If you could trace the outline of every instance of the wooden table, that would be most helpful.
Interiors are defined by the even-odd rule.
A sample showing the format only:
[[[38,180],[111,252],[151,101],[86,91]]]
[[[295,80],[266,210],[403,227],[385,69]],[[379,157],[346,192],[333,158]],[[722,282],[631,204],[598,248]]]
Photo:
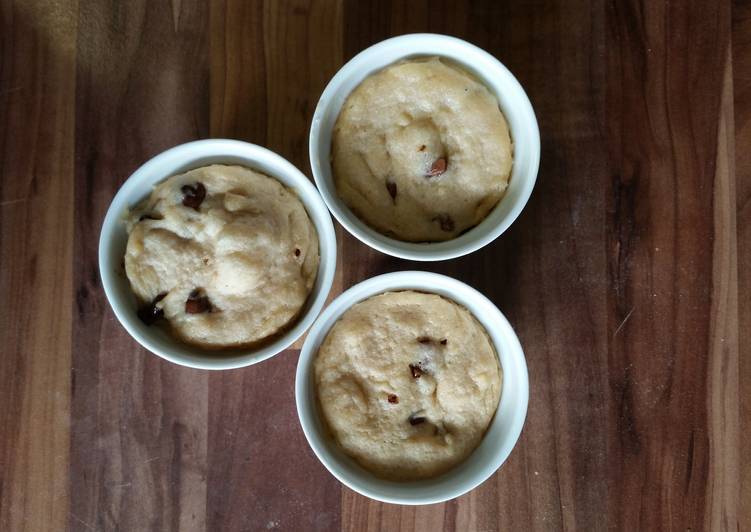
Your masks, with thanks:
[[[751,326],[751,4],[739,1],[585,1],[389,2],[133,0],[0,0],[0,342],[0,530],[65,530],[459,530],[751,530],[751,348],[738,337]],[[334,292],[381,272],[417,268],[454,275],[486,293],[513,323],[525,349],[531,377],[530,407],[523,435],[507,463],[476,491],[445,504],[412,508],[375,503],[342,487],[314,457],[299,428],[293,394],[296,348],[252,368],[212,373],[177,367],[139,348],[114,318],[99,283],[96,251],[101,220],[118,186],[144,161],[168,147],[196,138],[232,137],[268,146],[309,174],[307,147],[309,121],[323,86],[344,62],[367,46],[392,35],[423,31],[458,35],[498,56],[523,83],[536,110],[542,135],[542,161],[535,193],[519,220],[494,243],[468,257],[436,264],[408,263],[371,251],[338,228],[340,260]]]

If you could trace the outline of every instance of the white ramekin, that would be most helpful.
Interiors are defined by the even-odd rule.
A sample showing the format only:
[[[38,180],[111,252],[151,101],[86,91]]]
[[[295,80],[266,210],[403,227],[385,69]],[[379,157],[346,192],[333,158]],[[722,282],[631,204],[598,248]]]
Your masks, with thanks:
[[[540,139],[537,121],[529,99],[520,84],[507,68],[494,57],[478,47],[456,38],[437,34],[411,34],[385,40],[364,50],[342,67],[325,88],[314,113],[309,137],[309,153],[313,175],[321,195],[335,217],[348,231],[365,244],[389,255],[413,260],[430,261],[450,259],[470,253],[488,244],[504,232],[519,215],[531,195],[538,173],[540,153]],[[445,57],[461,65],[480,79],[497,98],[509,125],[514,148],[514,161],[509,186],[503,198],[481,223],[453,240],[435,243],[413,243],[400,241],[383,235],[371,228],[351,212],[338,196],[333,180],[330,159],[332,131],[341,108],[349,94],[369,75],[397,61],[410,57],[432,55]]]
[[[122,186],[112,201],[104,220],[99,240],[99,267],[105,294],[117,318],[134,339],[150,351],[174,363],[200,369],[231,369],[250,365],[266,359],[285,349],[301,336],[314,320],[322,308],[332,285],[336,263],[336,241],[332,220],[315,187],[296,167],[280,156],[259,146],[235,140],[211,139],[191,142],[174,147],[154,157],[134,172]],[[204,350],[179,342],[159,327],[144,325],[136,315],[137,303],[122,267],[127,238],[123,217],[126,210],[148,196],[156,184],[173,175],[210,164],[238,164],[257,170],[275,178],[295,192],[304,205],[317,231],[319,240],[320,262],[317,279],[307,302],[294,326],[272,343],[256,349],[221,351]]]
[[[529,389],[527,367],[522,347],[510,324],[494,304],[479,292],[458,280],[438,274],[416,271],[406,271],[377,276],[353,286],[334,300],[319,317],[310,329],[301,351],[296,374],[296,402],[299,418],[305,435],[313,451],[332,474],[345,485],[363,495],[384,502],[410,505],[438,503],[457,497],[471,490],[489,478],[505,461],[520,436],[527,411]],[[434,479],[411,482],[395,482],[377,478],[341,452],[335,443],[326,434],[317,405],[313,366],[314,359],[329,330],[344,312],[354,304],[376,294],[404,289],[411,289],[439,294],[453,300],[467,308],[487,330],[498,353],[503,371],[502,391],[498,409],[482,442],[467,460],[448,472]]]

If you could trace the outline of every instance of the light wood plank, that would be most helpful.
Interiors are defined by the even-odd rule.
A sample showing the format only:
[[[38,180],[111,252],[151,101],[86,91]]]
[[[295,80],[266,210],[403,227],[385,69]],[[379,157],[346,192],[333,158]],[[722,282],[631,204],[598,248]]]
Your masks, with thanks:
[[[736,220],[738,271],[738,332],[742,335],[751,330],[751,244],[751,149],[751,54],[751,2],[735,1],[732,5],[732,65],[734,110],[736,197],[737,216]],[[751,434],[751,342],[741,336],[739,340],[739,364],[740,368],[739,383],[740,439],[739,459],[740,463],[739,530],[751,530],[751,481],[751,439],[746,435]]]
[[[708,484],[708,508],[705,527],[711,530],[732,530],[735,523],[739,523],[739,435],[738,280],[737,240],[735,203],[736,199],[732,64],[732,51],[728,48],[724,77],[717,141],[717,157],[714,188],[714,236],[713,289],[710,341],[710,364],[708,394],[710,445],[710,462]]]

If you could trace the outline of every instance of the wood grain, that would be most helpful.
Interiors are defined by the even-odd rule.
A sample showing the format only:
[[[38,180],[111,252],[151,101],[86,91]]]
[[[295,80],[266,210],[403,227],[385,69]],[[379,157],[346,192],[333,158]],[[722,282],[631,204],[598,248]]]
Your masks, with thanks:
[[[737,177],[736,202],[736,216],[738,263],[738,301],[739,333],[747,333],[751,328],[751,239],[751,152],[749,148],[751,144],[751,2],[735,1],[732,7],[732,63],[734,110],[735,173]],[[751,530],[751,486],[751,440],[748,436],[751,432],[751,342],[744,338],[739,344],[740,388],[739,400],[740,406],[740,503],[740,530]]]
[[[0,190],[0,292],[3,304],[0,314],[1,353],[0,368],[0,530],[27,531],[65,528],[68,512],[68,467],[69,437],[71,300],[73,213],[73,182],[72,177],[75,80],[75,40],[77,20],[74,8],[64,2],[49,1],[28,5],[0,1],[0,164],[2,179]]]
[[[751,530],[751,406],[751,350],[739,334],[751,328],[751,154],[751,8],[748,2],[705,0],[691,2],[493,1],[211,0],[0,1],[0,294],[7,305],[0,306],[0,529],[5,530],[551,530]],[[170,146],[199,137],[231,137],[268,146],[310,175],[307,153],[308,127],[321,90],[342,64],[365,47],[393,35],[426,31],[455,35],[483,47],[508,66],[529,93],[542,133],[542,163],[534,194],[521,216],[499,240],[467,257],[440,263],[410,263],[369,250],[338,227],[338,271],[331,297],[373,274],[421,268],[457,277],[487,294],[509,318],[525,347],[532,389],[526,426],[517,447],[500,471],[471,493],[444,504],[410,508],[374,502],[341,486],[316,459],[301,433],[294,406],[294,372],[301,343],[256,367],[211,374],[169,364],[141,349],[116,322],[100,287],[96,252],[100,224],[115,190],[140,163]]]
[[[610,301],[614,304],[613,329],[633,307],[634,313],[610,352],[609,361],[616,433],[611,436],[612,456],[619,465],[611,479],[615,506],[620,508],[615,522],[622,527],[634,522],[645,528],[702,528],[718,494],[708,484],[691,481],[716,474],[710,456],[719,434],[710,434],[709,421],[714,414],[708,401],[711,392],[734,395],[733,389],[710,389],[708,376],[719,353],[712,350],[718,330],[712,330],[713,275],[714,193],[723,179],[716,165],[729,17],[726,6],[710,3],[687,7],[651,4],[644,14],[638,5],[629,5],[613,14],[623,45],[616,59],[609,86],[620,89],[612,96],[611,108],[619,111],[609,119],[616,168],[620,169],[614,180],[614,231],[610,242],[613,253],[610,279],[615,289]],[[663,38],[658,37],[667,22],[675,29]],[[700,39],[688,37],[703,29]],[[635,16],[643,23],[630,23]]]
[[[717,160],[715,169],[714,200],[713,275],[709,354],[710,358],[708,399],[710,446],[709,484],[710,502],[704,525],[713,530],[728,529],[739,517],[739,499],[736,487],[739,483],[739,375],[737,369],[739,365],[738,279],[735,200],[736,192],[734,165],[735,154],[733,109],[732,50],[727,49],[720,108],[720,119],[717,134]]]
[[[207,517],[208,374],[165,362],[139,348],[116,321],[103,296],[98,277],[97,248],[99,228],[109,202],[117,188],[138,165],[167,147],[208,134],[208,11],[202,2],[160,3],[152,2],[80,1],[77,49],[76,138],[75,316],[73,334],[72,428],[70,530],[205,530]]]
[[[290,349],[261,365],[210,375],[209,416],[209,506],[212,510],[207,530],[246,530],[269,529],[292,530],[333,530],[339,527],[339,485],[317,460],[308,447],[297,419],[294,397],[294,381],[298,350]],[[308,128],[317,98],[328,80],[341,64],[340,37],[340,7],[338,3],[288,1],[253,4],[229,0],[212,4],[211,11],[211,106],[213,119],[211,134],[216,137],[232,137],[264,145],[278,153],[308,174],[307,151]]]

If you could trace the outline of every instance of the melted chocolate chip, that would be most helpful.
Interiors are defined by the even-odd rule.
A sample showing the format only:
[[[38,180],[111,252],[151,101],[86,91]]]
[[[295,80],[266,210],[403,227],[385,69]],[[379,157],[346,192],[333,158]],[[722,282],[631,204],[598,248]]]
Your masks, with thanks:
[[[397,395],[395,394],[389,394],[388,397],[388,402],[393,404],[397,404],[399,403],[399,399]]]
[[[299,248],[295,248],[295,249],[294,253],[296,257],[299,257],[301,253],[301,250]]]
[[[433,218],[433,221],[437,221],[440,225],[441,229],[446,232],[453,232],[455,228],[455,224],[452,218],[447,214],[440,214]]]
[[[434,162],[431,166],[428,172],[427,171],[426,177],[434,177],[438,176],[442,174],[446,171],[447,166],[447,162],[446,158],[442,157]]]
[[[441,340],[440,339],[440,344],[445,346],[446,344],[447,346],[447,339],[445,338]]]
[[[397,193],[397,185],[395,182],[391,181],[387,181],[386,183],[386,187],[393,201],[394,200],[395,200]]]
[[[421,336],[417,338],[417,341],[422,344],[429,344],[433,342],[433,341],[430,337],[426,336]]]
[[[420,376],[424,373],[422,369],[419,365],[414,364],[410,364],[409,366],[411,373],[412,377],[416,379],[422,377]]]
[[[155,305],[167,295],[166,291],[165,293],[161,293],[155,297],[151,304],[142,307],[136,312],[140,320],[147,325],[151,325],[158,321],[164,317],[164,310]]]
[[[185,312],[189,314],[195,314],[209,312],[211,311],[211,304],[209,298],[205,295],[202,294],[201,290],[196,289],[191,292],[185,304]]]
[[[408,419],[409,423],[413,426],[421,424],[425,422],[427,418],[420,416],[418,416],[414,414],[412,414]]]
[[[422,152],[426,149],[426,145],[422,144],[424,145],[421,145],[418,151]]]
[[[198,210],[206,195],[206,191],[205,187],[202,183],[198,182],[194,185],[185,185],[181,187],[181,191],[183,194],[183,198],[182,203],[184,206]]]

